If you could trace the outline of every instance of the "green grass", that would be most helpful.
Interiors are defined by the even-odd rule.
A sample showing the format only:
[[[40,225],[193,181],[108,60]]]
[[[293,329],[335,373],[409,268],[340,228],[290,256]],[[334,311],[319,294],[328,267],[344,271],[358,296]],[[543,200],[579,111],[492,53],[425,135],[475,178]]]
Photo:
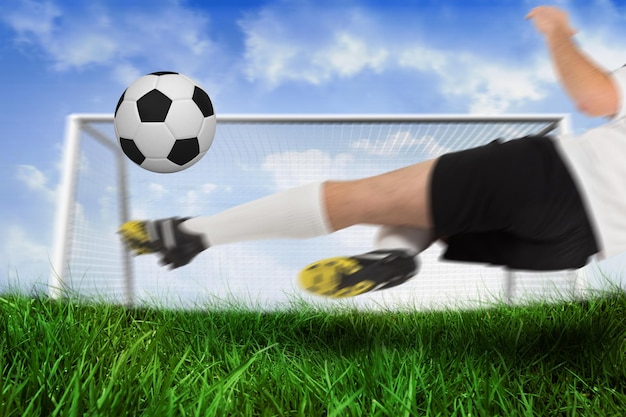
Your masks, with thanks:
[[[0,416],[59,415],[119,416],[132,415],[159,416],[414,416],[626,416],[626,294],[617,294],[588,301],[518,307],[499,306],[475,311],[420,312],[365,312],[347,309],[332,311],[297,304],[288,312],[254,312],[234,307],[228,310],[182,311],[54,301],[14,295],[0,296]]]

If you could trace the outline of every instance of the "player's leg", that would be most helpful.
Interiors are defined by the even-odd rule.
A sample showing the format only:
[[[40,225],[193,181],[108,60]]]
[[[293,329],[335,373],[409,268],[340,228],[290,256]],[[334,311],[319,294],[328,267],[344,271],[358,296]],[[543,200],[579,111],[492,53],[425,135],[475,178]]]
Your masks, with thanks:
[[[204,216],[187,219],[169,219],[150,221],[132,221],[121,226],[120,233],[127,246],[137,254],[159,252],[162,257],[162,263],[177,267],[187,263],[203,250],[211,246],[241,241],[282,238],[309,238],[327,234],[357,224],[367,224],[397,226],[408,226],[427,229],[431,227],[428,190],[430,173],[435,161],[427,161],[384,174],[354,181],[331,181],[298,187],[238,206],[212,216]]]
[[[314,183],[281,192],[231,208],[214,215],[189,218],[172,218],[153,220],[139,220],[127,222],[120,227],[119,232],[128,249],[136,255],[155,253],[161,256],[161,263],[175,268],[187,264],[198,254],[209,247],[243,241],[285,238],[301,239],[327,234],[333,231],[327,221],[324,203],[324,183]]]
[[[429,193],[430,177],[435,161],[431,160],[377,176],[355,181],[339,182],[330,182],[326,184],[326,204],[329,221],[334,229],[338,230],[356,224],[377,224],[382,225],[374,243],[375,250],[361,255],[335,257],[314,262],[303,269],[298,276],[298,282],[301,287],[314,294],[332,297],[348,297],[371,291],[393,287],[405,282],[416,274],[419,266],[416,255],[429,247],[435,238],[432,228]]]
[[[430,160],[412,165],[393,171],[376,176],[353,181],[333,182],[326,182],[325,193],[326,208],[328,219],[335,231],[356,224],[363,224],[397,226],[407,226],[424,229],[431,229],[433,225],[430,210],[430,179],[436,160]]]

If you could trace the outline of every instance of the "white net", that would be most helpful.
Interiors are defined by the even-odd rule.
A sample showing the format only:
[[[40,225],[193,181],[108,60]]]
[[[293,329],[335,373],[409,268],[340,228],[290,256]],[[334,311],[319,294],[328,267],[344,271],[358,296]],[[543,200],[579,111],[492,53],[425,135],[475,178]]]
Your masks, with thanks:
[[[190,169],[174,174],[158,174],[146,171],[128,162],[127,177],[130,217],[142,219],[175,216],[209,215],[286,188],[326,179],[350,179],[372,175],[431,158],[446,152],[482,145],[498,138],[507,140],[557,128],[560,117],[534,116],[500,118],[365,116],[351,117],[219,116],[215,141],[204,159]],[[147,302],[171,306],[204,306],[221,299],[256,307],[268,307],[287,304],[301,298],[322,304],[320,299],[312,299],[295,287],[295,277],[302,267],[321,258],[371,251],[375,228],[359,226],[328,236],[302,241],[284,240],[238,243],[211,248],[188,266],[172,271],[159,268],[155,256],[135,257],[132,262],[132,298],[139,303]],[[101,141],[106,138],[115,145],[112,119],[103,118],[83,129],[79,157],[75,168],[78,176],[71,230],[63,277],[67,287],[77,294],[123,301],[129,298],[127,283],[129,277],[123,266],[123,251],[115,232],[120,222],[120,180],[115,165],[115,147],[108,147],[93,139],[95,128]],[[569,296],[575,288],[574,276],[568,273],[546,274],[517,274],[512,286],[507,274],[499,268],[438,261],[440,248],[435,245],[421,256],[421,273],[411,281],[394,289],[358,297],[348,302],[359,306],[391,308],[401,306],[424,308],[463,307],[515,298]]]

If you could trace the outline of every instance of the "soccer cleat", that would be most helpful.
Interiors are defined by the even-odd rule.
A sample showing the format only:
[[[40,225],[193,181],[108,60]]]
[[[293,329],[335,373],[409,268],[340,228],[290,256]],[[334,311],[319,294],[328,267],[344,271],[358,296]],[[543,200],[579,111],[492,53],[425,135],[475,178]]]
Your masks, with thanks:
[[[377,250],[360,255],[349,257],[338,257],[322,260],[311,264],[302,270],[298,277],[298,283],[304,290],[317,295],[334,298],[341,298],[354,296],[368,292],[389,288],[402,284],[417,273],[418,264],[415,256],[403,250]]]
[[[160,264],[171,269],[180,267],[189,263],[194,257],[207,248],[199,235],[190,234],[180,230],[178,226],[189,218],[181,218],[173,217],[159,220],[131,221],[122,224],[118,232],[125,246],[134,256],[154,253],[158,253],[160,257]]]

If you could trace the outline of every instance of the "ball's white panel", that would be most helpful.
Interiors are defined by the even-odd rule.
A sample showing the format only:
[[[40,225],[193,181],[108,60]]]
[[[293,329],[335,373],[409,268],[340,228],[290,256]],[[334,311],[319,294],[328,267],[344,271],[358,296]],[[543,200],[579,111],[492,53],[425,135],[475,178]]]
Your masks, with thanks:
[[[120,137],[128,139],[133,139],[141,124],[138,112],[137,113],[136,103],[133,101],[124,100],[120,105],[114,120],[115,131],[118,138]]]
[[[162,92],[172,100],[190,99],[193,97],[194,85],[187,78],[177,74],[166,74],[158,77],[158,80],[156,85],[158,90]]]
[[[124,96],[126,100],[136,100],[140,98],[148,92],[152,90],[156,87],[158,76],[154,75],[147,75],[138,79],[130,85],[126,91]]]
[[[185,79],[189,82],[195,86],[201,87],[200,86],[200,84],[194,79],[188,76],[183,74],[179,74],[179,76]]]
[[[136,145],[146,158],[166,158],[170,151],[175,141],[170,131],[164,123],[143,123],[140,126],[134,138]]]
[[[204,119],[204,122],[201,129],[199,134],[197,136],[201,153],[205,153],[210,147],[213,141],[215,135],[216,129],[216,116],[214,115]]]
[[[166,159],[154,158],[147,158],[140,166],[144,169],[154,172],[161,173],[169,173],[178,172],[186,167],[177,165]]]
[[[188,100],[178,100],[173,102],[166,117],[165,123],[168,127],[176,139],[184,139],[196,137],[199,133],[204,121],[204,118],[196,103],[190,99]]]

